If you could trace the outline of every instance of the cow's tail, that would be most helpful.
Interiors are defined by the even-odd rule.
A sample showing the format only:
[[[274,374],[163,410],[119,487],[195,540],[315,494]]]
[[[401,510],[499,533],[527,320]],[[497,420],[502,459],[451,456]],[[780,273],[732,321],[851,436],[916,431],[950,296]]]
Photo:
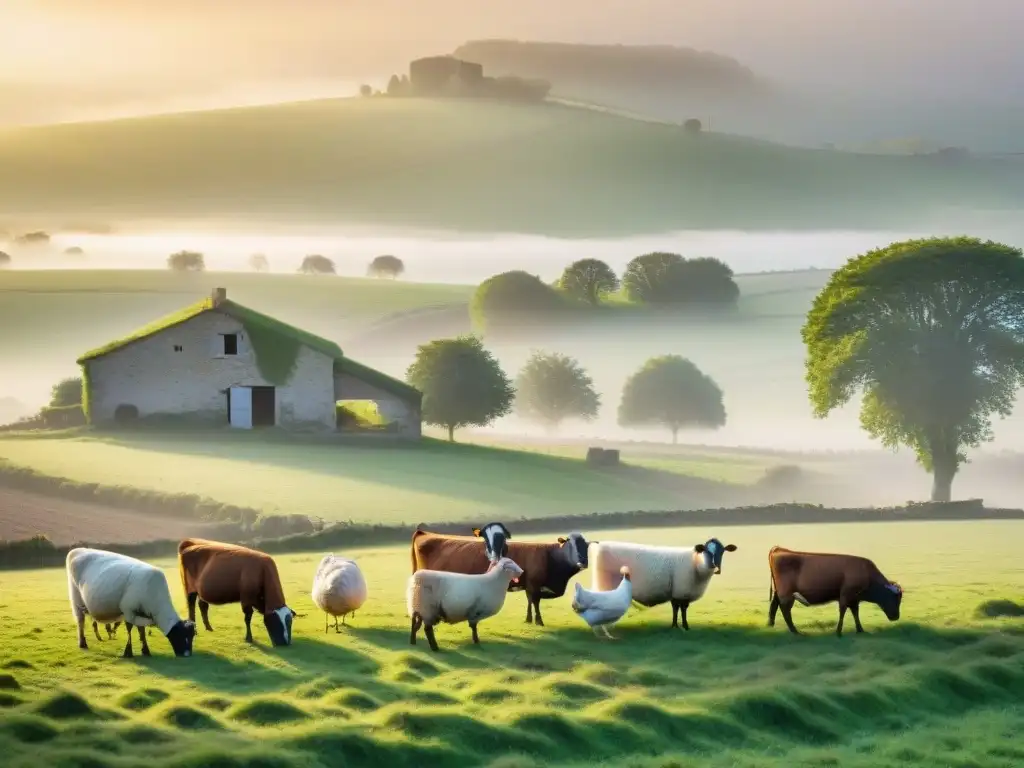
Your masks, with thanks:
[[[411,551],[411,572],[414,573],[417,571],[418,562],[416,548],[416,543],[421,534],[425,533],[422,522],[417,527],[413,534],[412,539],[410,553]]]
[[[187,574],[184,559],[184,552],[193,543],[191,539],[184,539],[179,543],[178,550],[178,558],[179,572],[182,584],[184,594],[187,599],[189,592]]]
[[[776,592],[773,563],[773,557],[774,553],[782,548],[776,545],[769,549],[768,558],[770,582],[769,589],[769,604]]]

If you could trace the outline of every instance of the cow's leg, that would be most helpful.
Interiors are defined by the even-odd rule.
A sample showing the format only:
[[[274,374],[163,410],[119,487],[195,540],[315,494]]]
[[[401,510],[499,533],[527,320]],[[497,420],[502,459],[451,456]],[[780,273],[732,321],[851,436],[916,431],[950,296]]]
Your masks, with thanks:
[[[327,633],[329,629],[329,615],[325,610],[325,633]]]
[[[791,633],[796,634],[800,634],[792,620],[792,608],[795,602],[795,598],[791,597],[784,600],[780,597],[779,602],[779,606],[786,624]]]
[[[92,624],[97,641],[103,641],[98,630],[98,622],[95,620],[93,620]]]
[[[419,613],[414,613],[411,619],[410,642],[411,645],[416,645],[416,637],[419,630],[423,623],[422,618]]]
[[[842,630],[845,616],[848,606],[845,599],[841,597],[839,601],[839,617],[836,629],[837,638],[842,636]]]
[[[125,622],[127,638],[127,643],[122,656],[124,658],[133,658],[134,655],[132,645],[132,633],[133,625],[127,621]]]
[[[477,623],[471,623],[470,626],[472,634],[472,639],[474,644],[480,644],[478,633],[478,627]]]
[[[77,621],[78,630],[79,648],[82,649],[88,649],[85,633],[85,615],[83,613],[77,615],[76,619]]]
[[[108,635],[108,639],[112,639],[115,637],[117,630],[121,623],[119,620],[112,625],[108,624],[107,623],[106,628]]]
[[[535,624],[538,626],[545,626],[542,618],[540,605],[541,599],[540,594],[538,593],[532,596],[528,596],[528,600],[532,600],[534,605],[535,613]]]
[[[849,607],[855,622],[856,632],[859,633],[863,633],[864,631],[859,618],[859,602],[852,602]]]
[[[532,624],[534,620],[533,617],[533,603],[531,597],[529,593],[525,593],[527,598],[527,610],[526,614],[525,623]]]
[[[768,617],[768,627],[775,627],[776,618],[779,607],[779,599],[777,593],[773,592],[770,603]]]
[[[213,628],[209,621],[208,615],[209,603],[199,598],[198,602],[199,608],[205,628],[208,632],[213,632]]]
[[[198,599],[198,593],[194,592],[187,594],[188,619],[194,624],[196,616],[195,615],[196,603]]]
[[[243,606],[243,611],[246,630],[245,642],[250,644],[254,642],[251,630],[251,622],[254,610],[251,606]]]
[[[429,644],[432,651],[437,652],[439,649],[434,632],[434,628],[433,624],[424,622],[423,627]]]
[[[339,625],[339,621],[337,615],[335,618],[335,629],[336,633],[340,633],[341,629]],[[344,614],[341,621],[342,625],[344,625]]]
[[[672,598],[670,602],[671,602],[672,612],[673,610],[672,628],[678,628],[678,621],[679,603],[676,599]]]
[[[142,656],[149,656],[151,655],[147,640],[147,635],[144,626],[138,626],[137,628],[142,645]]]

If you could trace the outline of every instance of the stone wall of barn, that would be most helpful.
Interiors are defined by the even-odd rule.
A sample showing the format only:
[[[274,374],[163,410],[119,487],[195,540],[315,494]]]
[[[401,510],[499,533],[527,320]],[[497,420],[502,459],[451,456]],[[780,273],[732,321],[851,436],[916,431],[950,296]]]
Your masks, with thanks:
[[[376,403],[378,411],[385,422],[396,425],[397,434],[416,440],[421,437],[421,415],[418,403],[406,399],[347,373],[336,373],[334,377],[334,386],[335,400],[368,400]]]
[[[169,415],[186,416],[197,421],[228,424],[227,390],[234,386],[276,386],[276,424],[287,427],[335,428],[335,406],[332,358],[305,346],[301,347],[291,378],[284,387],[265,381],[260,375],[243,323],[222,312],[209,311],[179,325],[164,330],[88,362],[90,386],[90,417],[94,423],[111,422],[119,405],[134,405],[141,417]],[[238,355],[224,356],[222,334],[238,334]]]

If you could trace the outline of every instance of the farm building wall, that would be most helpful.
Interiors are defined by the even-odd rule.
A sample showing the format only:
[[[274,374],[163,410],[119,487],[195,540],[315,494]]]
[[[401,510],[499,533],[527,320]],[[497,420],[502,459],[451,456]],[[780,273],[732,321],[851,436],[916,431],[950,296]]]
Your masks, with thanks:
[[[347,373],[334,373],[334,392],[335,400],[365,400],[374,401],[381,416],[386,422],[396,424],[401,435],[414,439],[421,438],[421,416],[419,404],[406,399]]]
[[[209,311],[87,362],[90,385],[90,417],[94,423],[111,422],[118,405],[135,405],[141,417],[172,414],[178,416],[187,415],[197,420],[226,424],[228,419],[226,390],[233,386],[275,386],[275,423],[285,427],[319,426],[333,429],[335,425],[335,402],[333,388],[333,359],[306,346],[301,347],[291,378],[283,387],[261,378],[248,336],[241,322],[223,312]],[[238,334],[237,355],[223,354],[222,334]]]

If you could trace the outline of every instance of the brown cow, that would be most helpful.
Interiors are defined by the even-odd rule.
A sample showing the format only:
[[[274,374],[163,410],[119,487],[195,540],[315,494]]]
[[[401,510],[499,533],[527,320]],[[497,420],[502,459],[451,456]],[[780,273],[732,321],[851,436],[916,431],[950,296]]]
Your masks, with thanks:
[[[186,539],[181,541],[178,548],[180,573],[188,602],[189,619],[194,622],[197,599],[206,631],[213,631],[208,618],[209,605],[240,603],[244,614],[246,629],[245,641],[252,644],[251,619],[254,611],[261,613],[270,639],[274,646],[290,645],[292,638],[292,619],[300,615],[287,606],[275,560],[265,553],[236,545],[199,539]]]
[[[525,591],[527,598],[526,623],[533,623],[535,613],[537,626],[544,626],[540,606],[540,600],[561,598],[565,594],[568,582],[588,565],[588,543],[581,533],[572,533],[567,537],[559,537],[557,542],[509,542],[511,535],[501,523],[492,523],[482,529],[474,529],[474,536],[461,536],[433,533],[417,527],[412,539],[412,571],[423,569],[469,574],[484,574],[492,567],[497,557],[506,556],[514,560],[524,571],[517,582],[509,584],[508,591]]]
[[[858,634],[864,631],[859,618],[860,602],[869,602],[878,605],[890,621],[899,620],[903,591],[899,584],[889,581],[869,558],[840,554],[797,552],[776,546],[769,551],[769,565],[771,578],[768,626],[774,626],[777,612],[780,608],[784,619],[791,633],[800,634],[792,622],[791,610],[796,601],[806,606],[820,605],[834,601],[839,602],[839,618],[836,630],[837,636],[841,636],[845,614],[848,608],[853,616]]]

